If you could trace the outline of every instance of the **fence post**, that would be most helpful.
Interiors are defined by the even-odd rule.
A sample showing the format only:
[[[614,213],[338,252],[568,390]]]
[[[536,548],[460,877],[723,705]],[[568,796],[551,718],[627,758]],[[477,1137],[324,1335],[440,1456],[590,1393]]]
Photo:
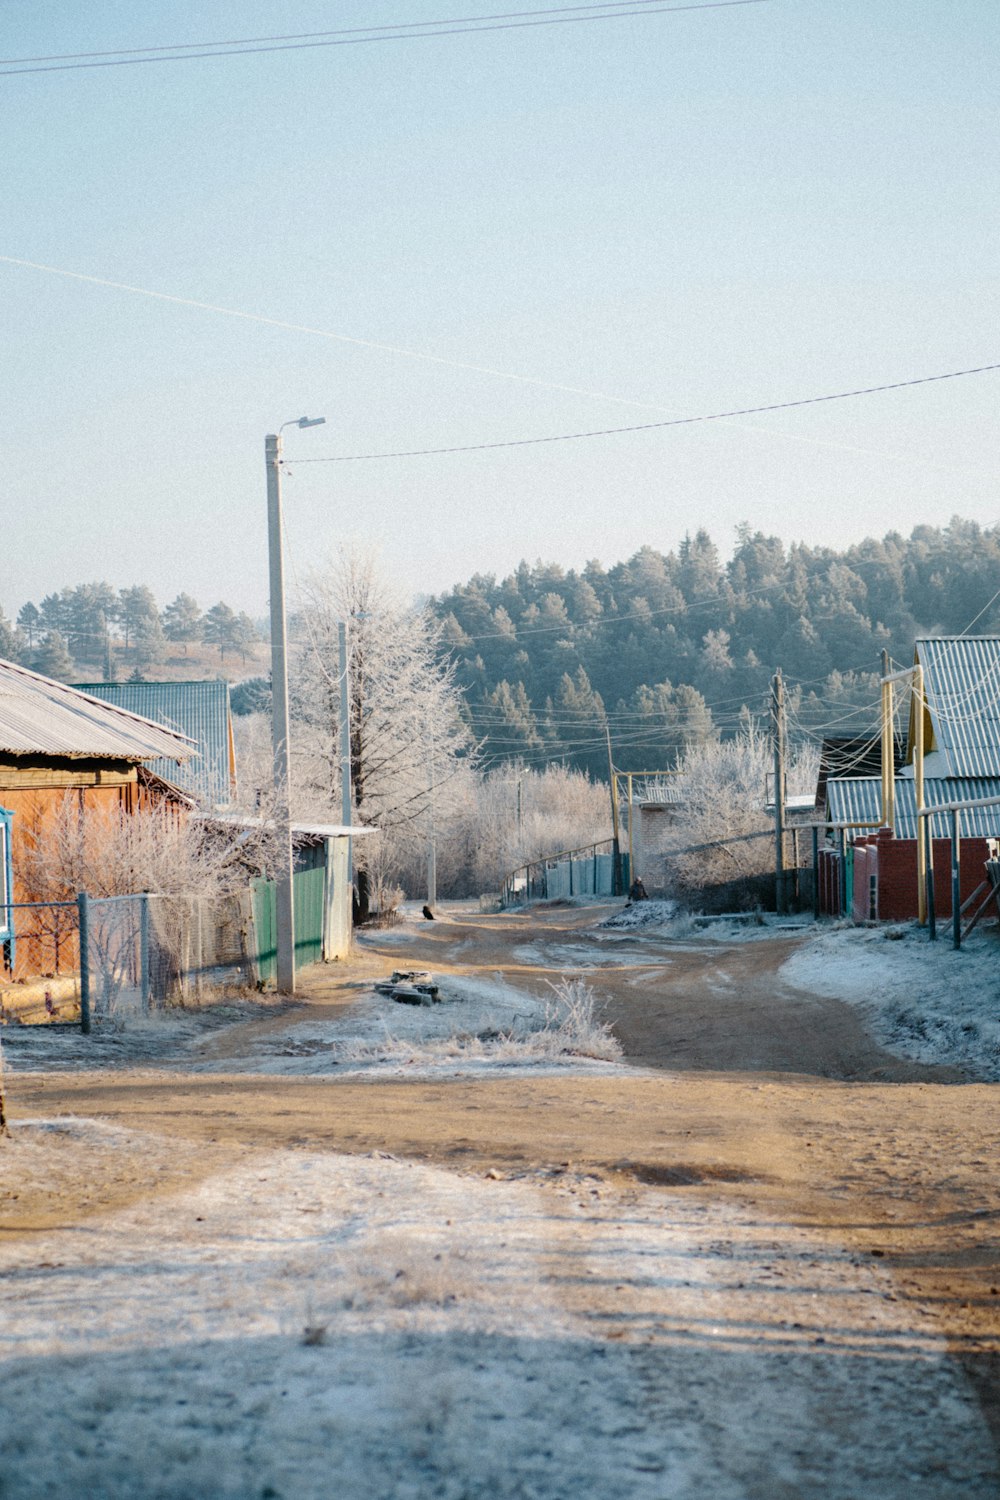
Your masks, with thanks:
[[[139,896],[140,904],[140,977],[141,1005],[144,1013],[149,1011],[151,994],[150,971],[149,922],[149,897],[146,892]]]
[[[933,839],[931,825],[931,816],[923,818],[923,831],[918,830],[918,841],[922,836],[924,852],[925,882],[925,897],[930,940],[937,940],[936,924],[935,891],[933,857]]]
[[[953,947],[958,950],[961,945],[961,909],[960,886],[960,836],[958,811],[953,809],[951,813],[951,875],[953,930]]]
[[[814,824],[812,828],[812,857],[813,879],[813,920],[818,922],[820,914],[819,867],[819,828]]]
[[[89,925],[88,898],[86,893],[80,892],[77,897],[78,914],[80,965],[80,996],[81,1030],[82,1034],[89,1034],[91,1029],[89,949]]]

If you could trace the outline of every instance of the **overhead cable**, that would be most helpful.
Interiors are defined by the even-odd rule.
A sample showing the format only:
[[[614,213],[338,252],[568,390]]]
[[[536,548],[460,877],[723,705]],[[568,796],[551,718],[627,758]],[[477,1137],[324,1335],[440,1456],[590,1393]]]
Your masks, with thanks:
[[[115,54],[65,54],[68,60],[30,59],[9,61],[20,65],[0,68],[0,76],[55,72],[206,59],[422,39],[624,18],[657,14],[739,7],[765,3],[769,0],[704,0],[697,4],[666,5],[647,0],[610,0],[604,5],[565,7],[552,11],[510,12],[509,16],[523,19],[476,17],[446,21],[404,23],[394,28],[357,28],[364,34],[315,33],[312,40],[267,40],[201,45],[205,50],[191,50],[200,44],[178,44],[167,48],[127,49]],[[584,14],[560,14],[560,10],[588,12]]]
[[[628,426],[564,433],[531,438],[513,439],[442,447],[294,459],[295,464],[340,463],[417,457],[514,448],[635,433],[768,413],[856,398],[1000,370],[1000,362],[985,365],[826,394]]]

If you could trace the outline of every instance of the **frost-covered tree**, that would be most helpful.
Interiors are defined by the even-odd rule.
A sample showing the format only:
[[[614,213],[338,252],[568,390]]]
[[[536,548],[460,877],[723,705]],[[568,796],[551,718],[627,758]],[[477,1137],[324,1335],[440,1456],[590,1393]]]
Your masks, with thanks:
[[[770,736],[749,719],[732,740],[689,747],[680,763],[677,789],[680,799],[671,825],[669,846],[666,850],[666,880],[680,895],[695,900],[710,888],[767,874],[774,868],[773,815],[767,811],[768,777],[774,763]],[[807,741],[794,752],[788,771],[788,793],[814,790],[818,766],[817,746]]]
[[[351,554],[329,569],[312,574],[303,585],[301,604],[303,632],[293,669],[292,712],[298,726],[293,741],[292,796],[299,810],[340,819],[340,679],[338,625],[347,621],[351,775],[354,811],[359,821],[378,827],[384,835],[380,861],[392,850],[402,859],[427,842],[435,820],[445,818],[458,781],[470,771],[474,748],[471,735],[460,714],[461,700],[450,665],[439,650],[440,628],[426,610],[404,608],[383,582],[371,557]],[[363,867],[359,874],[359,900],[365,908],[367,888]],[[358,861],[365,860],[364,840],[358,844]]]
[[[0,657],[8,661],[19,662],[24,660],[26,653],[26,638],[21,628],[13,626],[0,607]]]

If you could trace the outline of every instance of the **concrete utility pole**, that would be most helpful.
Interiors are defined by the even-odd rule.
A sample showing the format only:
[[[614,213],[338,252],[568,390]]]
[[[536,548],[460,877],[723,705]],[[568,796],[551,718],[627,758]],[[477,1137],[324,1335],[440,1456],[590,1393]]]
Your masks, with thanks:
[[[347,623],[341,620],[338,625],[340,696],[340,752],[342,791],[342,822],[345,827],[352,826],[352,799],[350,733],[350,696],[347,642]],[[350,887],[353,883],[353,850],[352,839],[348,837],[348,853],[347,882]]]
[[[429,782],[427,862],[427,905],[432,908],[436,905],[437,899],[436,872],[436,836],[434,798],[435,788],[434,784],[435,772],[433,722],[428,723],[429,742]]]
[[[268,434],[265,439],[265,456],[267,487],[272,684],[272,732],[275,811],[278,839],[278,867],[276,879],[276,980],[279,993],[294,993],[295,977],[293,885],[293,863],[290,816],[289,711],[287,657],[287,633],[284,586],[280,474],[282,446],[281,432],[284,426],[296,425],[302,428],[322,424],[326,419],[302,417],[294,423],[285,423],[277,434]]]
[[[776,907],[779,914],[784,914],[787,910],[786,874],[784,863],[785,765],[785,712],[783,682],[781,669],[777,668],[772,683],[772,717],[774,762]]]

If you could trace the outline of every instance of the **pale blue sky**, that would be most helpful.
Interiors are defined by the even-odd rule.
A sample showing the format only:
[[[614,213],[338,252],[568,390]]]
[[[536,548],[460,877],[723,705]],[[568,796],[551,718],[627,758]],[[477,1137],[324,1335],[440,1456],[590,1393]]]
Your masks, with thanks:
[[[104,576],[117,585],[148,581],[164,603],[180,590],[261,612],[266,603],[263,435],[289,417],[325,414],[326,428],[285,434],[288,458],[516,439],[764,403],[997,362],[999,8],[993,0],[770,0],[767,4],[424,40],[2,78],[4,209],[0,254],[649,405],[651,409],[510,381],[141,297],[2,263],[5,525],[0,600],[9,613],[53,588]],[[790,539],[835,545],[959,513],[987,524],[1000,520],[996,422],[1000,373],[748,420],[493,453],[295,468],[284,486],[292,569],[303,572],[344,540],[373,541],[406,591],[440,590],[476,571],[507,572],[522,558],[611,564],[646,543],[665,550],[700,525],[728,552],[741,519]],[[438,0],[361,0],[147,5],[14,0],[3,8],[4,59],[489,13],[495,7]]]

